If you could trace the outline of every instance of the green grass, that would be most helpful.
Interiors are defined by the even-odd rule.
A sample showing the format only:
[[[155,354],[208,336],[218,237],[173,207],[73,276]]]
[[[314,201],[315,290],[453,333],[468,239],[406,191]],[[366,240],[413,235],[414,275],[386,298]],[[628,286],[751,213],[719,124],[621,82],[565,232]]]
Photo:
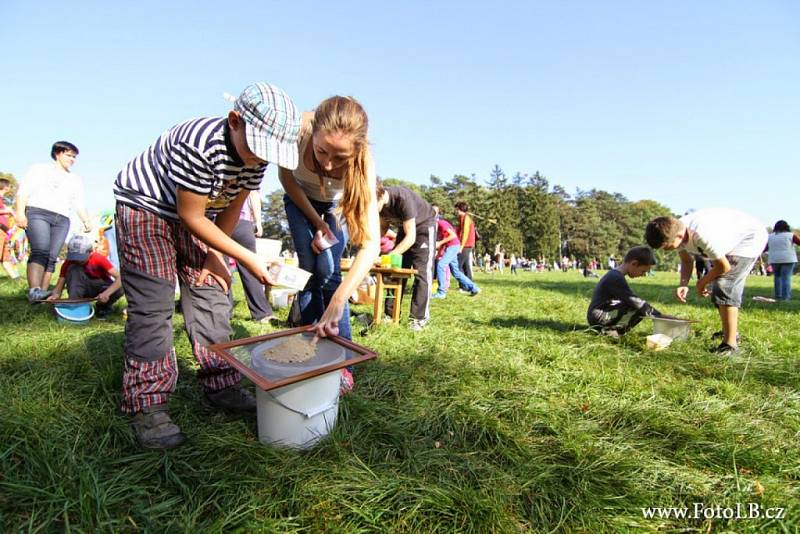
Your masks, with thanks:
[[[328,439],[306,453],[277,449],[258,443],[255,417],[238,418],[215,411],[203,400],[179,315],[174,327],[181,374],[171,405],[174,418],[190,437],[183,447],[166,453],[142,451],[135,443],[126,418],[119,414],[124,322],[119,318],[85,327],[61,326],[45,307],[26,304],[22,282],[0,281],[0,531],[307,532],[439,532],[796,531],[800,526],[800,317],[800,303],[757,304],[749,296],[770,294],[772,279],[750,277],[741,322],[744,352],[730,359],[707,354],[710,334],[719,328],[716,312],[708,302],[677,303],[672,296],[675,273],[633,281],[633,288],[664,311],[699,319],[690,340],[657,353],[644,350],[647,322],[619,341],[584,333],[585,311],[594,282],[571,273],[477,276],[483,292],[474,299],[452,291],[446,301],[434,301],[430,328],[415,335],[402,326],[383,326],[355,339],[379,351],[379,359],[356,369],[356,390],[340,402],[340,421]],[[784,520],[644,519],[641,507],[692,507],[695,502],[724,507],[744,503],[787,508]],[[238,338],[271,330],[248,321],[244,303],[238,303],[234,323]]]

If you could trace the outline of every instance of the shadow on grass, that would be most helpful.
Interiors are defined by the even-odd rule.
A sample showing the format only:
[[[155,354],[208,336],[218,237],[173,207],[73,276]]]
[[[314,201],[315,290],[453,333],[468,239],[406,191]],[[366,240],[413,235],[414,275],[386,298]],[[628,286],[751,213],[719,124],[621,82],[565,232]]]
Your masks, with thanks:
[[[582,324],[578,324],[547,319],[535,319],[523,316],[517,316],[515,317],[493,318],[487,321],[480,321],[472,319],[471,322],[476,325],[497,328],[520,328],[547,329],[559,332],[570,332],[586,330],[587,326]]]

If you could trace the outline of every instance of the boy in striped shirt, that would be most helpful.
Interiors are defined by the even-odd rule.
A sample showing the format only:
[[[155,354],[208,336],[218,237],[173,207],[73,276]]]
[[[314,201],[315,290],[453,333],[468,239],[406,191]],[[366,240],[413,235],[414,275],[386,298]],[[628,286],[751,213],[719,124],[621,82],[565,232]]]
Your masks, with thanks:
[[[216,406],[237,411],[255,411],[254,397],[239,386],[241,375],[208,349],[208,345],[229,341],[232,332],[229,321],[231,304],[226,296],[231,278],[222,254],[232,257],[265,285],[273,282],[264,263],[253,253],[229,238],[249,192],[259,189],[268,161],[290,169],[297,166],[297,138],[301,116],[287,93],[270,84],[258,83],[246,87],[226,117],[204,118],[185,121],[164,132],[155,143],[121,170],[114,184],[120,267],[128,308],[124,345],[125,357],[122,410],[132,416],[132,427],[142,447],[164,449],[180,445],[186,437],[169,417],[167,402],[177,380],[177,363],[172,341],[172,320],[176,279],[180,285],[185,327],[200,367],[198,375],[209,401]]]

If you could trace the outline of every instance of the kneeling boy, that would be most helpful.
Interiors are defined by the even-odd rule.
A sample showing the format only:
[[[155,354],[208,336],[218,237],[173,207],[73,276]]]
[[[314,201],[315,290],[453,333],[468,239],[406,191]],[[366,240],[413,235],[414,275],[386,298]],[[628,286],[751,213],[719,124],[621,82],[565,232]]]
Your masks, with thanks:
[[[630,249],[625,256],[622,264],[607,272],[596,285],[587,314],[587,319],[591,327],[602,333],[616,337],[622,335],[635,326],[645,317],[650,316],[660,317],[662,314],[645,301],[633,293],[625,279],[625,275],[634,278],[644,276],[656,262],[654,254],[650,248],[643,246],[638,246]]]
[[[114,302],[124,295],[119,271],[111,263],[108,258],[94,251],[94,242],[88,237],[81,235],[75,235],[69,240],[66,261],[62,264],[58,281],[47,301],[60,299],[65,286],[70,298],[90,298],[97,297],[96,316],[101,319],[108,315]]]

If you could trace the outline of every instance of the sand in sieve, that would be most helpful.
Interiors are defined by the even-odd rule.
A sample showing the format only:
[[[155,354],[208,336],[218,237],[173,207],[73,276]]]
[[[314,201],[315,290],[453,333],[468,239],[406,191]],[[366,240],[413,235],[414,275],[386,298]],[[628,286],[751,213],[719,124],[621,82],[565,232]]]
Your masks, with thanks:
[[[303,336],[292,336],[281,343],[271,347],[264,352],[263,356],[268,359],[278,362],[287,363],[305,362],[315,356],[316,352],[316,344],[309,339]]]

